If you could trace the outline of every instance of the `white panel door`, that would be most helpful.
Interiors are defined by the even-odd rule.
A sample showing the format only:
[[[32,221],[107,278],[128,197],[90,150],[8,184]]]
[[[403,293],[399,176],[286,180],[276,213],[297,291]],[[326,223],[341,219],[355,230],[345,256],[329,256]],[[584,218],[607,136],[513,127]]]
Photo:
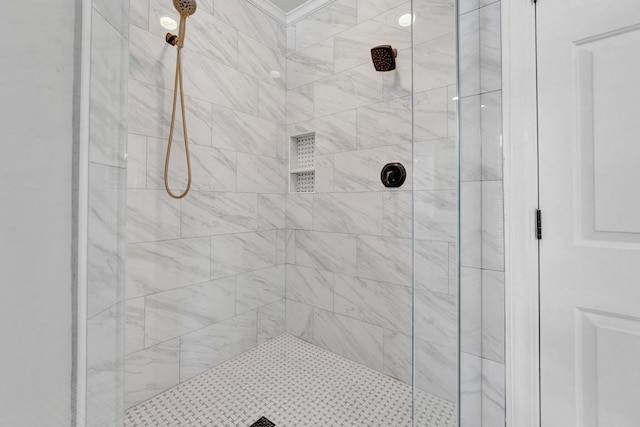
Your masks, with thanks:
[[[543,427],[640,427],[640,0],[537,0],[539,98],[540,200],[543,223],[543,239],[540,246],[541,326],[541,410]]]

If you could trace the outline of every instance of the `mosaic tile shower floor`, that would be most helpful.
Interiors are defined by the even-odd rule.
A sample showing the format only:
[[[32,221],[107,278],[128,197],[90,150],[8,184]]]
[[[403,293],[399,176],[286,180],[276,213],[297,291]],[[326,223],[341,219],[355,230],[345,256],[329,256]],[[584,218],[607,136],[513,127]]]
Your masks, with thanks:
[[[394,427],[411,426],[411,387],[392,378],[287,334],[283,334],[212,369],[127,410],[125,417],[125,427],[150,426],[201,426],[248,427],[264,416],[278,427],[307,427],[331,426],[362,427],[367,426]],[[416,427],[455,427],[455,407],[453,403],[420,391],[416,396]]]

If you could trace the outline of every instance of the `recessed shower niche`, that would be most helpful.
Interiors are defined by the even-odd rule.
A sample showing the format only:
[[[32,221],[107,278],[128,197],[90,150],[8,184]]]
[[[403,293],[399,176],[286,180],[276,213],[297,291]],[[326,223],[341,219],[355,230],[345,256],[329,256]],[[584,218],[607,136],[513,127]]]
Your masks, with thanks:
[[[311,193],[315,192],[315,167],[316,163],[315,140],[315,133],[307,133],[290,137],[289,164],[290,173],[289,190],[290,193]]]

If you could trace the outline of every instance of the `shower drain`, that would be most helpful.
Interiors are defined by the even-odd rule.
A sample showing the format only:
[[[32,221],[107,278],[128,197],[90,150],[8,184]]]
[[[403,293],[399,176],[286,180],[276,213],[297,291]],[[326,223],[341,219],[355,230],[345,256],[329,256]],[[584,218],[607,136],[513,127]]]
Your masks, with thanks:
[[[253,424],[249,427],[275,427],[275,424],[266,418],[264,417],[262,417]]]

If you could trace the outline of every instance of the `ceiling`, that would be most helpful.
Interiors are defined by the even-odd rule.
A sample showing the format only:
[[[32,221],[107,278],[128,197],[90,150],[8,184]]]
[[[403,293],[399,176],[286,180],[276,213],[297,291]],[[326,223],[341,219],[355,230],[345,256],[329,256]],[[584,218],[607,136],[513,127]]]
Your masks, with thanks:
[[[301,5],[307,2],[309,0],[270,0],[271,4],[272,3],[284,12],[287,13]]]

